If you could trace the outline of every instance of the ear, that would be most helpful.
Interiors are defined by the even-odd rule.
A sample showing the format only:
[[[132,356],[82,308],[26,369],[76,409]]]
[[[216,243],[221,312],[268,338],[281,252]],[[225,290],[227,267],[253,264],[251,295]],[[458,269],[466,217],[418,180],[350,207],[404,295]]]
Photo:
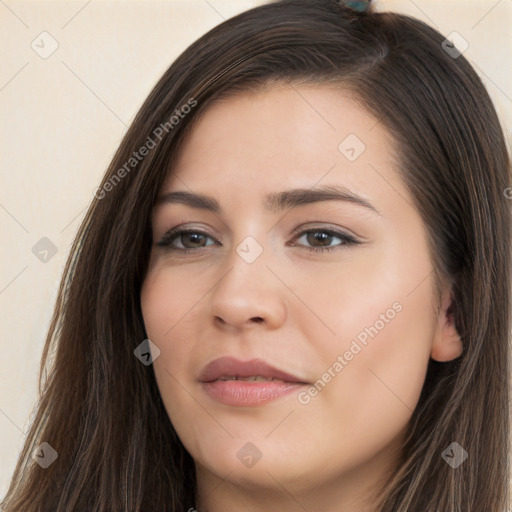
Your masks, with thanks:
[[[437,313],[437,322],[432,345],[431,358],[439,362],[447,362],[457,358],[463,353],[463,345],[460,337],[455,325],[455,307],[451,288],[444,290],[440,307]]]

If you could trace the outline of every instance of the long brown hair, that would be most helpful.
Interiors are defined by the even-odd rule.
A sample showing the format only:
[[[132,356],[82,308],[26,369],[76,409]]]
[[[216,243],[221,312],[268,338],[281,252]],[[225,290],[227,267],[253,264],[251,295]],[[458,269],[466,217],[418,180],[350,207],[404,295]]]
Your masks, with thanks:
[[[193,461],[175,433],[163,405],[152,369],[134,356],[134,350],[146,337],[140,303],[140,292],[147,268],[152,241],[150,219],[154,202],[183,139],[204,110],[216,99],[240,91],[255,90],[273,83],[332,83],[349,92],[393,134],[400,173],[428,230],[434,273],[454,283],[453,311],[464,348],[462,356],[449,363],[430,362],[422,394],[411,419],[401,463],[383,491],[379,512],[503,512],[509,504],[509,374],[511,306],[511,211],[504,191],[512,183],[509,158],[500,124],[485,87],[462,54],[456,59],[442,48],[444,36],[422,22],[401,14],[351,11],[332,0],[284,0],[254,8],[224,22],[196,41],[171,65],[145,101],[119,147],[78,232],[66,266],[41,362],[40,401],[3,505],[5,512],[68,512],[185,511],[194,506],[196,484]],[[57,451],[58,459],[45,470],[33,461],[32,452],[44,441]],[[468,459],[455,470],[440,455],[454,441],[467,451]]]

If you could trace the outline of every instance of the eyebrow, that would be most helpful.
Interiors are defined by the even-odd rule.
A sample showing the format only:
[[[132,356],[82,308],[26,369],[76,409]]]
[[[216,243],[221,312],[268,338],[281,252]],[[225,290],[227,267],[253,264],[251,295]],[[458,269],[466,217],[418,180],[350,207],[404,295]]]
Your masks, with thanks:
[[[337,200],[352,203],[366,208],[381,216],[383,215],[366,199],[354,193],[345,187],[335,186],[324,186],[312,189],[301,188],[269,193],[264,196],[263,206],[267,210],[276,214],[288,209],[317,202]],[[164,194],[158,198],[157,204],[183,204],[195,208],[206,210],[215,213],[221,213],[221,208],[217,200],[208,196],[187,191],[175,191]]]

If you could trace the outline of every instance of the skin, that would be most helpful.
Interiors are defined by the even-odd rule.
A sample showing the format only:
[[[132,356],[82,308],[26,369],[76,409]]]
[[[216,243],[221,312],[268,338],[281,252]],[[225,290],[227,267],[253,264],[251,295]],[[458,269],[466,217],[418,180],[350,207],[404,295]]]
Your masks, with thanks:
[[[140,299],[148,336],[162,352],[153,365],[159,389],[173,426],[197,465],[198,499],[189,505],[201,511],[371,511],[375,492],[395,466],[407,424],[419,399],[429,358],[445,361],[458,357],[463,349],[448,310],[451,290],[445,283],[439,304],[436,298],[425,227],[398,174],[389,133],[347,94],[324,85],[276,86],[254,93],[243,93],[212,104],[191,132],[160,192],[186,190],[214,197],[223,209],[217,214],[182,204],[156,204],[153,217],[154,248]],[[334,377],[306,404],[299,401],[297,392],[256,407],[232,407],[215,402],[203,392],[196,376],[208,362],[225,354],[243,360],[259,358],[312,384],[330,369]],[[303,205],[278,213],[265,210],[261,200],[266,193],[301,187],[309,189],[327,185],[344,186],[369,201],[381,214],[351,202],[330,200]],[[337,373],[332,366],[363,330],[382,318],[383,314],[388,320]],[[209,234],[204,238],[176,237],[173,251],[156,245],[168,230],[181,224]],[[349,161],[337,147],[350,134],[356,134],[367,148],[355,161]],[[247,236],[253,237],[264,250],[254,262],[248,264],[235,250]],[[361,244],[346,245],[336,236],[326,240],[302,233],[311,228],[336,230],[353,235]],[[236,453],[249,441],[261,451],[261,459],[250,468],[241,463]],[[317,253],[307,250],[316,246],[334,247],[332,252]],[[179,253],[178,249],[199,247],[194,254]],[[401,311],[386,316],[393,304]]]

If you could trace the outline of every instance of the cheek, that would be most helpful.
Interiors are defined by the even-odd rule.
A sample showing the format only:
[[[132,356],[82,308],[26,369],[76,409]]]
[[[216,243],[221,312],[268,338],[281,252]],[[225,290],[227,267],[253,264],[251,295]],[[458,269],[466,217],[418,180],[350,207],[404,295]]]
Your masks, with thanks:
[[[409,295],[403,291],[408,288],[395,287],[368,302],[365,314],[356,306],[346,312],[351,319],[346,321],[348,335],[331,353],[330,365],[332,366],[338,355],[342,355],[341,371],[339,364],[335,369],[339,370],[332,386],[326,390],[325,397],[340,422],[369,433],[374,431],[385,436],[386,427],[390,436],[405,426],[417,404],[423,385],[430,354],[432,338],[434,334],[434,324],[428,309],[430,294],[428,283]],[[346,410],[358,410],[357,414],[346,416]],[[339,403],[344,405],[344,411],[339,409]]]
[[[211,293],[212,282],[200,266],[195,266],[193,270],[170,264],[164,260],[153,267],[143,283],[141,294],[141,306],[145,326],[148,337],[159,347],[161,354],[157,361],[156,367],[160,366],[177,375],[187,375],[189,381],[191,372],[195,373],[196,369],[192,367],[191,355],[197,354],[203,337],[205,323],[208,318],[204,315],[206,301]]]
[[[331,460],[348,461],[354,464],[369,460],[386,447],[394,444],[404,432],[419,398],[423,384],[428,361],[432,326],[425,318],[424,296],[410,297],[391,293],[369,304],[366,314],[347,308],[347,313],[359,314],[354,321],[348,314],[345,321],[346,331],[356,334],[338,341],[337,345],[324,343],[324,354],[329,353],[323,364],[324,373],[318,375],[318,379],[315,383],[316,394],[307,404],[305,399],[296,414],[302,419],[294,425],[290,424],[289,437],[298,440],[307,432],[316,439],[321,439],[319,446],[330,453]],[[388,323],[378,317],[383,313]],[[394,303],[397,309],[390,308]]]
[[[153,369],[162,400],[170,420],[182,439],[183,433],[187,433],[186,437],[195,437],[193,423],[189,420],[199,414],[194,409],[194,403],[185,391],[186,385],[183,376],[185,374],[190,351],[196,337],[184,334],[182,330],[194,325],[189,320],[195,316],[190,314],[195,299],[197,303],[197,291],[185,284],[176,272],[167,272],[163,269],[154,269],[146,278],[141,289],[141,305],[147,337],[160,348],[160,354],[153,364]]]
[[[435,324],[430,308],[432,292],[431,279],[424,279],[432,271],[427,258],[400,258],[396,253],[388,259],[382,252],[378,261],[360,261],[358,271],[351,267],[351,272],[338,273],[335,281],[331,279],[331,292],[316,294],[323,297],[322,317],[331,326],[335,333],[310,338],[316,340],[315,365],[319,369],[313,397],[303,396],[305,415],[302,427],[321,432],[326,445],[342,452],[348,447],[338,436],[343,432],[348,440],[358,438],[365,441],[360,455],[375,453],[405,429],[420,396],[429,360]]]
[[[181,278],[179,272],[166,272],[165,265],[153,268],[144,281],[141,292],[141,305],[146,331],[149,337],[153,337],[155,342],[164,342],[171,334],[179,319],[185,316],[198,292],[193,289],[194,283]],[[166,347],[159,347],[161,350]]]

